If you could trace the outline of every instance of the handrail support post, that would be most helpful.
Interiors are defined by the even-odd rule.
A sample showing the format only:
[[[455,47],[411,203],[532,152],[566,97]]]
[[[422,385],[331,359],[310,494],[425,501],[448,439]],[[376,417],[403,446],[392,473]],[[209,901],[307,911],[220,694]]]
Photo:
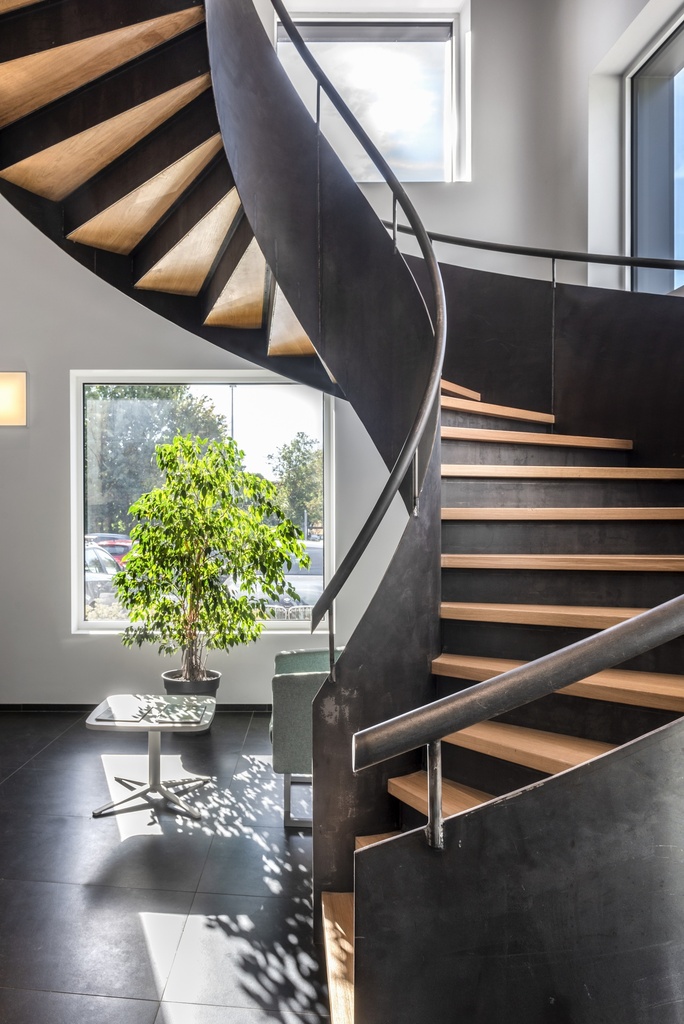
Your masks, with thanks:
[[[428,823],[426,827],[426,833],[429,846],[435,849],[444,850],[444,831],[442,811],[442,752],[440,739],[428,743]]]
[[[413,517],[419,517],[420,493],[419,462],[418,454],[418,450],[417,448],[413,455],[412,464],[412,476],[413,498]]]
[[[333,684],[336,682],[335,661],[335,643],[334,620],[334,603],[328,608],[328,627],[329,649],[330,676]]]

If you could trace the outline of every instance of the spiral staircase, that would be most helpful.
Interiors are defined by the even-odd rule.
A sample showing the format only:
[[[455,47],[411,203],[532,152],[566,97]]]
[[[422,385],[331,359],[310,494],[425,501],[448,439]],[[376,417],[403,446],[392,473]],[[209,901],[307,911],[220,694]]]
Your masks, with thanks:
[[[444,380],[438,403],[440,291],[421,293],[391,234],[380,223],[294,94],[250,0],[0,0],[0,192],[71,256],[130,297],[216,345],[350,402],[376,445],[411,515],[385,578],[314,706],[314,880],[317,906],[322,904],[333,1021],[378,1024],[422,1021],[671,1022],[684,1020],[681,852],[684,847],[681,777],[684,623],[635,655],[628,646],[603,670],[577,675],[562,688],[441,735],[443,842],[426,843],[425,816],[431,812],[430,765],[410,746],[355,773],[350,756],[354,735],[459,695],[481,699],[477,686],[634,620],[646,609],[678,598],[684,566],[684,470],[678,457],[652,469],[630,435],[616,438],[561,432],[544,394],[541,411],[515,407]],[[474,339],[450,337],[449,348],[473,346]]]
[[[6,197],[76,260],[141,303],[213,343],[298,380],[334,393],[335,387],[269,269],[247,221],[221,139],[211,84],[203,5],[195,0],[100,4],[3,1],[0,7],[3,31],[0,40],[0,153],[2,190]]]

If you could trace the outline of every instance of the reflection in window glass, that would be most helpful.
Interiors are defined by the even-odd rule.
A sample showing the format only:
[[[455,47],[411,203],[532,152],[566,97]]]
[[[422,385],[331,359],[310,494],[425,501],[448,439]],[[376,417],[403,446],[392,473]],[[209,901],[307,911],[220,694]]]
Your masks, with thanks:
[[[674,78],[674,228],[674,258],[678,260],[684,260],[684,71],[680,71]],[[674,276],[674,287],[678,288],[684,285],[684,271],[677,270]]]
[[[632,226],[634,255],[666,259],[684,259],[684,31],[680,29],[669,37],[635,75],[632,81],[633,113],[633,195]],[[684,285],[684,272],[643,267],[634,272],[633,281],[635,289],[664,294]]]
[[[271,610],[271,617],[280,620],[310,620],[312,608],[323,589],[323,404],[321,394],[302,386],[286,384],[143,384],[91,383],[83,386],[84,446],[84,619],[120,622],[124,615],[116,602],[112,579],[130,547],[129,535],[133,522],[128,508],[141,495],[162,483],[154,457],[156,444],[168,443],[178,434],[191,434],[213,439],[233,437],[245,454],[245,469],[271,479],[278,487],[278,500],[288,516],[304,531],[312,566],[305,570],[293,564],[291,580],[299,596],[298,603],[285,596]]]
[[[313,55],[401,181],[445,181],[453,178],[452,87],[452,23],[415,25],[366,23],[306,24],[297,25]],[[357,182],[380,181],[380,174],[324,95],[321,107],[321,129]],[[290,78],[312,114],[315,110],[316,94],[314,80],[282,29],[278,41],[278,54]]]

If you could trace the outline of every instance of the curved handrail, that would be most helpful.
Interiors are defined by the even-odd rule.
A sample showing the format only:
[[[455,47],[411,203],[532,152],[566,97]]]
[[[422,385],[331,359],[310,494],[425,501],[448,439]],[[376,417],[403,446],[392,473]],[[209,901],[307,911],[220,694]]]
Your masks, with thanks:
[[[549,694],[598,672],[612,667],[684,634],[684,595],[666,602],[571,645],[437,701],[355,734],[353,741],[353,764],[355,772],[436,741],[453,732],[487,720]]]
[[[638,257],[559,250],[472,239],[427,230],[427,235],[432,242],[451,244],[461,247],[524,256],[549,259],[562,262],[577,262],[652,269],[684,270],[684,260],[662,259],[650,257]],[[413,234],[412,228],[408,225],[395,224],[383,220],[384,226],[406,234]]]
[[[270,0],[286,32],[307,66],[340,115],[361,144],[392,191],[394,201],[403,211],[417,240],[427,267],[429,279],[434,293],[435,315],[434,326],[435,348],[425,391],[418,408],[414,421],[382,491],[361,530],[312,610],[312,632],[317,627],[355,568],[383,519],[409,470],[429,421],[431,411],[438,396],[446,345],[446,297],[437,259],[426,231],[413,205],[392,169],[354,116],[325,73],[312,56],[300,33],[281,0]]]

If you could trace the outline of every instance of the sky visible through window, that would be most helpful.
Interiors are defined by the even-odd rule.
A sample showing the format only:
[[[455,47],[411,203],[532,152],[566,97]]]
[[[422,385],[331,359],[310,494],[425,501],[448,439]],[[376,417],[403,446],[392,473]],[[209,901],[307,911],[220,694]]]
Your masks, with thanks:
[[[451,41],[338,41],[307,42],[312,53],[401,181],[442,181],[451,179]],[[380,175],[330,103],[323,97],[321,109],[322,130],[355,179],[360,182],[380,180]],[[278,53],[290,78],[312,114],[315,110],[315,84],[291,42],[279,41]]]
[[[224,416],[236,442],[245,453],[245,466],[250,472],[259,473],[271,479],[274,473],[267,457],[274,454],[277,449],[292,441],[298,432],[304,432],[322,447],[322,404],[320,394],[304,386],[288,385],[205,383],[191,386],[190,391],[199,397],[206,396],[212,403],[217,413]]]

